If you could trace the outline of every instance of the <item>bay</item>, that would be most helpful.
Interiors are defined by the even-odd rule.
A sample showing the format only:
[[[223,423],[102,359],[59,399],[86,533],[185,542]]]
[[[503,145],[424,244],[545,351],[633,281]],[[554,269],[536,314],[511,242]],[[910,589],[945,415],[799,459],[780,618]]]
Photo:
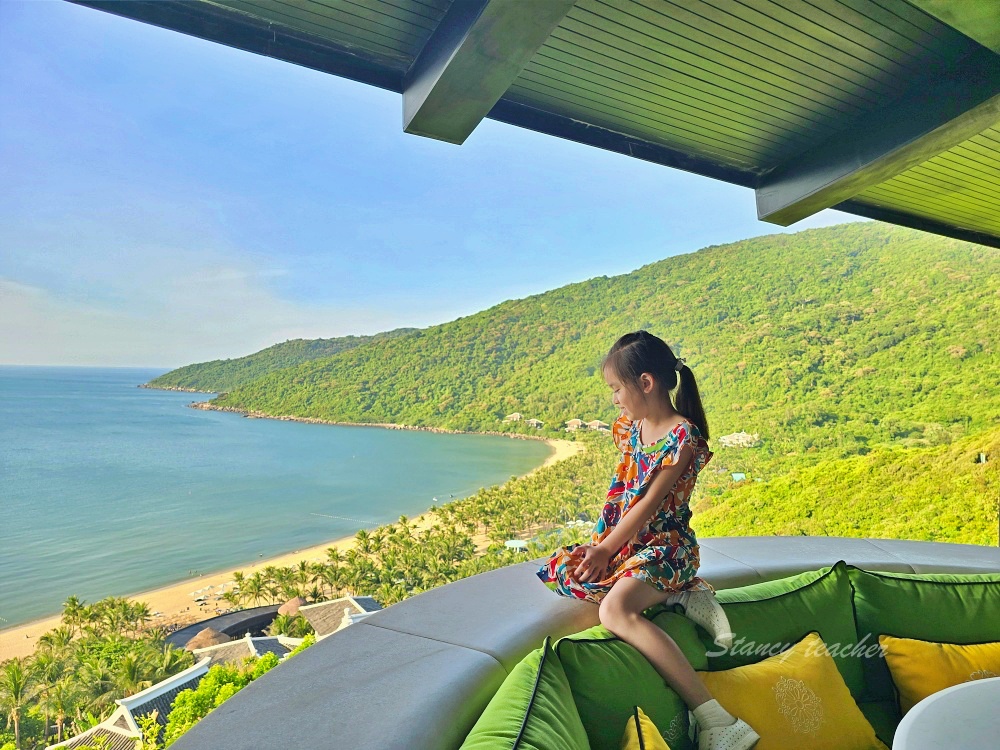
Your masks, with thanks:
[[[544,442],[485,435],[460,435],[366,427],[309,424],[242,417],[236,414],[192,409],[186,405],[212,396],[137,388],[162,373],[164,369],[1,366],[0,371],[0,629],[58,612],[70,594],[92,602],[105,596],[130,594],[317,544],[422,513],[434,504],[464,497],[537,467],[553,452]]]

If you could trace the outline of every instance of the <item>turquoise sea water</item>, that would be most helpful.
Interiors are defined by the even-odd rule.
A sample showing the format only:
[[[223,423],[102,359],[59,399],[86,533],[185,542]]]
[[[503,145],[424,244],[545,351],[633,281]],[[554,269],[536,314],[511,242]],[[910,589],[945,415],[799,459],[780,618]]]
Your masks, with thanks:
[[[474,494],[481,487],[500,484],[541,464],[552,450],[543,442],[482,435],[456,435],[365,427],[318,425],[245,418],[234,414],[190,409],[187,404],[211,396],[136,388],[165,370],[85,368],[0,367],[0,629],[61,611],[62,601],[74,594],[89,601],[151,589],[197,575],[304,548],[428,510],[436,496],[441,502]]]

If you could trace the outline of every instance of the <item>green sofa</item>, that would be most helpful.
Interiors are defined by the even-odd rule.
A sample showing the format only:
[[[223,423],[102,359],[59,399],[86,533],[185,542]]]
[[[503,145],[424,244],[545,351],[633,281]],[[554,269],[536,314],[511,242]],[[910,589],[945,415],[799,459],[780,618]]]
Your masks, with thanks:
[[[733,648],[723,652],[675,606],[654,606],[644,614],[670,635],[697,670],[724,670],[761,661],[815,631],[824,639],[853,698],[880,738],[889,747],[901,715],[890,674],[877,646],[879,634],[951,643],[1000,642],[1000,573],[966,574],[895,573],[867,571],[841,561],[831,566],[776,580],[717,591],[735,634]],[[653,720],[672,750],[690,748],[687,708],[640,653],[600,625],[555,639],[550,637],[518,663],[495,694],[462,744],[463,750],[619,750],[623,729],[637,704]]]

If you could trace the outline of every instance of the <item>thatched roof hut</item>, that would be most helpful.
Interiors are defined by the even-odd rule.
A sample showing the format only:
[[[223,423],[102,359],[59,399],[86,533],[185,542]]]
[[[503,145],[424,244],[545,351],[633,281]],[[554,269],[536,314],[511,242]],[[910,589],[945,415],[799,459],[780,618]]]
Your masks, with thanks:
[[[189,651],[193,651],[199,648],[226,643],[232,640],[229,636],[221,632],[210,627],[206,627],[194,636],[184,647]]]
[[[301,596],[297,596],[287,601],[278,609],[278,615],[285,615],[294,616],[298,613],[300,606],[307,604],[307,600]]]

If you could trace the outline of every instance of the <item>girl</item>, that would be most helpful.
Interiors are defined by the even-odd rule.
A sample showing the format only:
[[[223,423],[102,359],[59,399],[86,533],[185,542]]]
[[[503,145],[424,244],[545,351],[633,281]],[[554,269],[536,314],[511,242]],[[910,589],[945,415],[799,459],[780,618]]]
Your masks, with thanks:
[[[663,340],[643,330],[621,336],[601,362],[604,378],[621,413],[611,431],[621,455],[602,512],[588,544],[558,548],[536,575],[559,594],[598,603],[600,624],[641,652],[691,709],[698,730],[699,749],[749,750],[760,738],[749,725],[728,713],[713,699],[675,642],[642,613],[658,603],[681,603],[688,617],[707,630],[719,646],[728,648],[733,642],[727,618],[715,598],[714,589],[697,575],[700,548],[689,525],[691,514],[688,503],[697,475],[712,456],[707,445],[708,427],[693,373]],[[676,408],[669,394],[676,387]]]

